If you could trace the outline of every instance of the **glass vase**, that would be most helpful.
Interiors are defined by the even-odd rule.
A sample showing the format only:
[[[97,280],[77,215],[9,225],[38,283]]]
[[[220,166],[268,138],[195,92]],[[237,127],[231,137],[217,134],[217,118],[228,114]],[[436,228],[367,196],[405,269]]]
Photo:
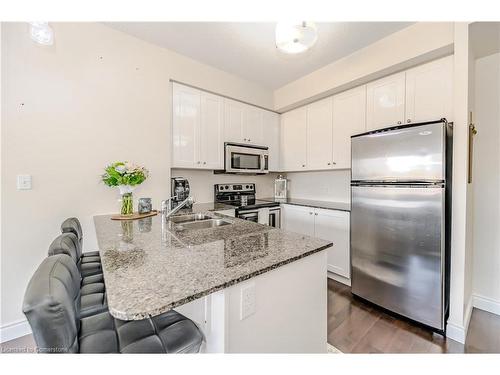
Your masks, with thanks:
[[[129,193],[122,194],[122,198],[121,215],[132,215],[133,213],[133,196],[131,192]]]

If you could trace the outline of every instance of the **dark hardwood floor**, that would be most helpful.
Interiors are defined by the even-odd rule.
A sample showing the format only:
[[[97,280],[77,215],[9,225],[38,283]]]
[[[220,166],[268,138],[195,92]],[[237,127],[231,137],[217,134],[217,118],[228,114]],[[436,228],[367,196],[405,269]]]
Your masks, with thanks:
[[[406,321],[392,316],[369,304],[363,302],[351,295],[350,287],[329,279],[328,284],[328,342],[344,353],[500,353],[500,316],[476,309],[473,310],[466,343],[464,345]]]

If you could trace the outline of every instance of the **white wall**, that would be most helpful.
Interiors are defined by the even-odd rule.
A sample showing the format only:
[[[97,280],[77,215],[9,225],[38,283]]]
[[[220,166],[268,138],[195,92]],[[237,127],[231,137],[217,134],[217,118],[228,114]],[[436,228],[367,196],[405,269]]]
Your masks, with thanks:
[[[472,83],[469,76],[471,61],[469,43],[469,23],[460,22],[454,24],[454,91],[453,162],[452,223],[451,256],[450,295],[450,313],[447,326],[447,336],[462,343],[465,341],[471,310],[470,296],[472,277],[471,257],[472,251],[471,241],[473,234],[473,229],[471,224],[472,216],[472,187],[467,185],[468,147],[468,119],[470,108],[470,87]]]
[[[191,195],[195,198],[196,202],[203,203],[214,201],[214,184],[231,183],[256,183],[256,194],[258,198],[268,198],[274,196],[274,180],[277,176],[277,174],[271,173],[267,175],[254,176],[219,174],[215,174],[211,171],[207,171],[188,169],[172,169],[171,174],[172,177],[184,177],[188,179],[191,191]]]
[[[474,172],[473,176],[476,183],[474,191],[474,266],[473,291],[474,295],[500,307],[500,149],[500,53],[492,55],[476,60],[475,69],[475,78],[476,82],[475,93],[475,122],[478,133],[475,138],[474,151]]]
[[[323,171],[286,173],[289,185],[289,196],[295,198],[341,202],[350,202],[350,170],[340,170],[336,171]]]
[[[1,327],[23,320],[21,303],[28,280],[40,262],[46,255],[49,244],[58,233],[60,224],[65,217],[78,216],[84,226],[86,251],[97,248],[91,216],[101,213],[115,212],[119,209],[117,192],[100,183],[99,176],[107,163],[119,160],[130,160],[146,166],[152,175],[136,192],[136,197],[149,196],[156,202],[168,196],[170,188],[170,151],[171,87],[168,79],[174,79],[266,107],[272,108],[272,93],[244,80],[96,23],[71,23],[51,24],[55,32],[55,45],[47,47],[37,45],[29,39],[27,23],[2,23],[2,74],[1,183],[2,187],[1,290]],[[32,174],[33,190],[16,191],[16,174]]]

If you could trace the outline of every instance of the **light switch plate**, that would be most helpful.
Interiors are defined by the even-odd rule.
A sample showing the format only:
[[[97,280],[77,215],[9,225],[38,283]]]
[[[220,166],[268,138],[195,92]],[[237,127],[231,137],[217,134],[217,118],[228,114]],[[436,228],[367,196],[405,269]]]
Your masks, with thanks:
[[[256,284],[253,283],[241,288],[240,321],[254,314],[256,309],[255,294],[255,285]]]
[[[30,175],[17,175],[17,189],[20,190],[30,190],[32,187],[32,176]]]

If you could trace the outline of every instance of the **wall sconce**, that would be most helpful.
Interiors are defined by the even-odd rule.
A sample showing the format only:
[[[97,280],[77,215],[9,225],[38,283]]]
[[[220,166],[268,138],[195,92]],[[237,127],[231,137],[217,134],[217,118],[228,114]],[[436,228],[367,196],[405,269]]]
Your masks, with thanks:
[[[30,36],[32,40],[39,44],[46,45],[53,45],[54,41],[54,33],[53,29],[49,26],[48,22],[30,22]]]

